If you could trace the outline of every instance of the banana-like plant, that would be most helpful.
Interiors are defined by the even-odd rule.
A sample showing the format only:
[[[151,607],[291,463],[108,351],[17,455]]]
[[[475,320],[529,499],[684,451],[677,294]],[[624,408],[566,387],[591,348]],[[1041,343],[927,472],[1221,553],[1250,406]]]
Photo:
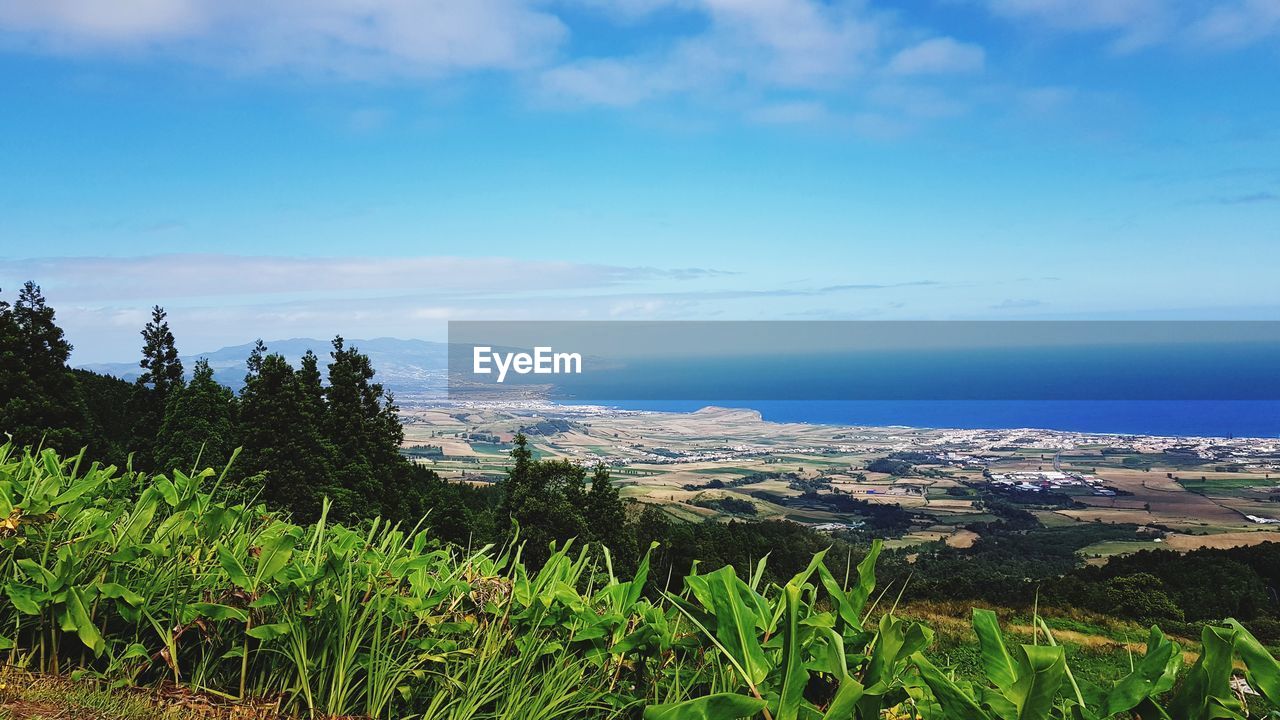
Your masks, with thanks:
[[[639,712],[647,720],[873,720],[906,716],[926,720],[1221,720],[1248,716],[1231,680],[1237,666],[1267,702],[1280,706],[1280,664],[1243,626],[1232,620],[1203,629],[1198,660],[1184,671],[1180,647],[1154,627],[1126,677],[1100,688],[1074,675],[1066,652],[1040,617],[1033,644],[1008,643],[992,611],[973,611],[982,675],[964,682],[929,657],[933,633],[920,623],[873,611],[879,542],[838,580],[823,553],[784,584],[764,584],[766,558],[742,575],[729,566],[684,578],[680,591],[646,595],[650,569],[648,554],[632,578],[617,578],[607,549],[560,544],[536,572],[520,562],[520,545],[464,551],[441,544],[426,533],[375,521],[356,529],[319,521],[301,528],[267,509],[222,501],[221,476],[211,470],[146,477],[45,452],[31,453],[0,444],[0,648],[9,663],[45,672],[87,675],[118,684],[178,683],[229,698],[268,698],[295,715],[383,718],[416,715],[426,720],[634,717]]]

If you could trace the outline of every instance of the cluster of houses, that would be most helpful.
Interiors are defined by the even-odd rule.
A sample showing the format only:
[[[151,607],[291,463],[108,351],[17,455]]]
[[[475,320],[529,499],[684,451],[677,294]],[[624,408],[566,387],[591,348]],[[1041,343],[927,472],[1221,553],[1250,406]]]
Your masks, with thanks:
[[[1037,492],[1058,490],[1066,488],[1076,488],[1088,490],[1094,495],[1111,496],[1116,494],[1114,490],[1105,487],[1102,480],[1094,476],[1058,471],[1019,471],[1002,474],[991,474],[991,483],[1002,488],[1026,492]]]
[[[811,529],[817,532],[828,533],[835,533],[859,529],[866,524],[861,521],[850,521],[843,523],[831,522],[814,524],[808,525]]]

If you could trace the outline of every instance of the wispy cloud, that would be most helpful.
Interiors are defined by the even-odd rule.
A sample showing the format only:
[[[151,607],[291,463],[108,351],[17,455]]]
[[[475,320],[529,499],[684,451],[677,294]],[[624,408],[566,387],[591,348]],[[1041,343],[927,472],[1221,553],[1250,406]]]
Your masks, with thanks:
[[[702,93],[735,88],[739,90],[830,90],[873,68],[880,44],[884,41],[885,27],[881,19],[852,4],[818,2],[814,0],[693,0],[679,5],[700,17],[706,24],[701,32],[645,47],[631,54],[575,58],[547,69],[538,80],[541,94],[550,100],[591,105],[628,106],[657,97],[697,92]],[[678,3],[646,3],[640,12]]]
[[[1280,193],[1265,191],[1261,192],[1257,192],[1215,197],[1210,202],[1221,205],[1252,205],[1268,203],[1280,202]]]
[[[998,303],[990,306],[989,309],[996,310],[1014,310],[1036,308],[1046,305],[1043,301],[1032,299],[1006,299]]]
[[[1209,46],[1232,47],[1251,44],[1280,34],[1280,4],[1272,0],[1237,0],[1218,5],[1192,23],[1188,30],[1189,36],[1194,40]]]
[[[0,44],[29,51],[66,55],[122,54],[223,68],[235,74],[285,72],[346,81],[431,81],[477,71],[507,73],[532,101],[548,106],[627,108],[674,98],[724,109],[756,122],[775,124],[832,122],[855,130],[866,123],[866,112],[891,113],[858,95],[869,88],[910,77],[979,73],[986,63],[983,47],[911,23],[906,14],[858,0],[470,0],[281,0],[265,3],[248,0],[141,0],[120,5],[87,0],[0,0]],[[602,22],[624,39],[618,51],[578,52],[571,35],[581,26],[597,33]],[[348,121],[353,132],[381,129],[390,116],[381,108],[355,110]],[[690,21],[678,32],[656,32],[647,20],[658,11]]]
[[[731,274],[716,269],[632,267],[511,258],[425,257],[288,257],[221,255],[171,254],[133,257],[66,257],[0,260],[0,279],[7,287],[32,278],[55,291],[61,300],[110,302],[143,298],[166,299],[178,298],[369,293],[398,293],[418,291],[465,294],[597,288],[644,281],[688,281]]]
[[[266,3],[249,0],[139,0],[123,3],[105,3],[94,0],[0,0],[0,29],[21,36],[27,44],[54,53],[78,53],[123,50],[176,57],[197,62],[231,66],[237,70],[288,69],[349,78],[419,76],[478,69],[519,69],[548,62],[567,36],[567,28],[556,15],[534,0],[415,0],[411,2],[400,0],[282,0]]]
[[[977,72],[983,69],[985,62],[985,51],[978,45],[959,42],[949,37],[941,37],[927,40],[899,51],[888,63],[888,72],[899,75],[927,75]]]
[[[915,281],[910,281],[887,284],[845,284],[828,286],[821,288],[819,292],[825,293],[866,290],[878,290],[909,287],[936,286],[941,285],[939,281],[925,280],[917,280]]]
[[[979,0],[993,15],[1016,21],[1031,23],[1050,30],[1077,33],[1087,32],[1108,34],[1112,39],[1111,48],[1118,52],[1132,52],[1162,43],[1176,43],[1213,50],[1247,45],[1280,35],[1280,5],[1273,0],[1206,0],[1202,2],[1181,3],[1164,0]]]

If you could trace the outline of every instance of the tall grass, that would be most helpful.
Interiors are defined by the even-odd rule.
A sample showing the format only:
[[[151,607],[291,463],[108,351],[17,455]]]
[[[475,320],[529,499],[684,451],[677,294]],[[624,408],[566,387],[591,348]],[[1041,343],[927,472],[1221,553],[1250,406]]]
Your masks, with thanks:
[[[1280,669],[1264,648],[1236,623],[1205,629],[1199,660],[1184,672],[1179,648],[1154,628],[1128,676],[1107,687],[1092,687],[1072,674],[1064,651],[1041,621],[1032,644],[1010,646],[990,613],[973,614],[985,683],[964,683],[926,657],[934,633],[923,624],[895,617],[875,593],[876,546],[845,578],[833,577],[821,555],[786,584],[762,586],[763,562],[744,576],[729,567],[684,578],[681,590],[646,598],[647,559],[630,580],[614,576],[607,552],[562,545],[536,573],[519,562],[519,548],[466,550],[440,544],[424,532],[377,522],[351,529],[325,520],[301,527],[266,509],[227,501],[214,471],[147,477],[3,445],[0,452],[0,646],[9,664],[46,674],[70,673],[124,686],[174,684],[224,699],[276,703],[282,711],[303,716],[544,719],[640,716],[653,720],[758,717],[770,720],[876,718],[886,713],[927,718],[976,719],[1166,717],[1191,719],[1243,717],[1246,710],[1230,683],[1235,659],[1264,697],[1280,700]]]

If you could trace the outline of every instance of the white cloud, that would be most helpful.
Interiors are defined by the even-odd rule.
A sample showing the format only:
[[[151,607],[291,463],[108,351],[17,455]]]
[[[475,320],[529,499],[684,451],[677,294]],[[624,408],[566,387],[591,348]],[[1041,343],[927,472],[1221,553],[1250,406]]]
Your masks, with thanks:
[[[714,107],[764,123],[828,122],[871,110],[862,106],[868,77],[884,77],[884,70],[900,75],[972,72],[983,68],[983,48],[944,36],[905,48],[902,44],[934,33],[910,25],[904,14],[872,5],[870,0],[393,0],[132,0],[118,4],[92,0],[0,0],[0,47],[64,54],[124,54],[137,58],[194,63],[238,73],[287,72],[357,81],[422,81],[469,71],[505,71],[543,104],[627,108],[676,98],[703,107]],[[586,14],[595,13],[625,40],[622,50],[582,56],[569,41],[572,25]],[[346,123],[353,132],[374,132],[390,120],[389,112],[375,107],[352,110]],[[656,12],[684,18],[681,31],[658,30],[649,22]]]
[[[706,29],[662,46],[625,56],[577,58],[546,70],[540,77],[539,88],[545,96],[556,100],[610,106],[629,106],[657,97],[689,92],[722,91],[766,92],[772,90],[803,90],[819,92],[837,90],[872,66],[884,31],[882,23],[857,4],[826,3],[815,0],[686,0],[679,7],[705,17]],[[631,12],[650,11],[665,4],[657,0],[635,4]]]
[[[675,69],[658,59],[652,61],[636,59],[624,60],[609,58],[596,58],[570,62],[548,70],[540,78],[540,90],[553,99],[570,100],[611,107],[624,107],[633,106],[661,95],[688,88],[693,79],[687,76],[681,77],[671,71]]]
[[[0,26],[10,31],[27,32],[42,35],[46,41],[65,47],[78,43],[97,44],[123,44],[171,39],[196,33],[204,29],[210,18],[199,0],[137,0],[133,2],[106,3],[95,0],[42,0],[38,2],[19,0],[4,0],[0,5]]]
[[[979,72],[983,69],[985,62],[985,52],[980,46],[960,42],[948,37],[941,37],[927,40],[898,52],[890,61],[888,65],[889,72],[900,75],[917,75]]]
[[[1054,29],[1070,31],[1111,31],[1120,33],[1113,47],[1121,51],[1132,50],[1155,43],[1166,35],[1172,23],[1174,12],[1173,4],[1165,0],[986,0],[987,6],[994,14],[1008,18],[1034,21]]]
[[[568,34],[563,22],[534,0],[275,0],[135,0],[119,3],[96,0],[0,0],[0,31],[21,35],[24,41],[58,52],[94,51],[109,48],[142,50],[241,69],[291,69],[356,78],[428,75],[467,69],[516,69],[545,64]]]

